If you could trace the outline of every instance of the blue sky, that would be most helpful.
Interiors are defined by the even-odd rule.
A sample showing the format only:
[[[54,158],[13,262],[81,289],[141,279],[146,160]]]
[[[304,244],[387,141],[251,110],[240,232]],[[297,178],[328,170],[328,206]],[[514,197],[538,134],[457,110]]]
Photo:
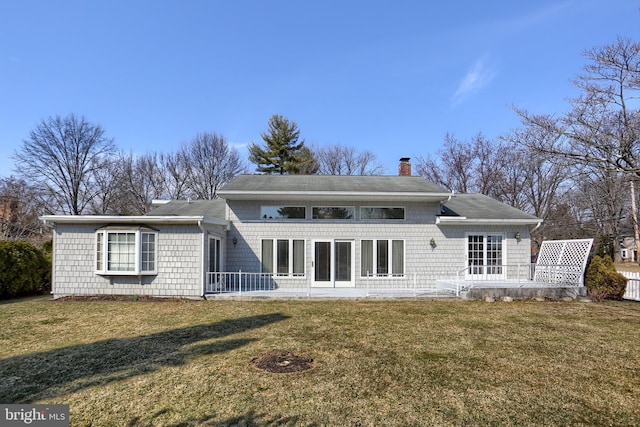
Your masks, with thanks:
[[[246,144],[261,141],[269,117],[277,112],[297,122],[305,142],[319,146],[339,143],[374,152],[389,174],[396,174],[399,157],[418,157],[437,152],[447,131],[465,140],[480,132],[492,139],[520,125],[511,104],[541,113],[561,113],[567,110],[567,99],[578,94],[570,82],[585,63],[582,51],[614,42],[617,35],[640,40],[640,0],[436,1],[290,1],[140,0],[136,1],[0,0],[0,176],[12,175],[14,151],[42,119],[73,112],[103,126],[121,149],[141,154],[148,151],[171,152],[200,131],[219,132],[246,157]]]

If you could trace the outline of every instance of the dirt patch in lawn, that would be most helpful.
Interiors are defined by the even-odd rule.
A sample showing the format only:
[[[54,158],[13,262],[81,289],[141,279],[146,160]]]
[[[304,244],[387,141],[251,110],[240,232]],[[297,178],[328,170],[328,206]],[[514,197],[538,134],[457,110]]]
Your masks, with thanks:
[[[313,367],[313,359],[301,356],[288,352],[271,352],[254,358],[250,361],[255,367],[273,373],[287,373],[298,372],[308,370]]]

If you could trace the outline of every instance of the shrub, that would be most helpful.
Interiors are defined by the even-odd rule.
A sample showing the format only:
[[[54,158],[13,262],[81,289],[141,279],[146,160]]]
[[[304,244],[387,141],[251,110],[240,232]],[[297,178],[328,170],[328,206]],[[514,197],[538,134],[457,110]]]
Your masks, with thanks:
[[[601,301],[605,299],[610,299],[621,300],[626,290],[627,278],[616,271],[613,261],[609,256],[600,257],[595,255],[591,260],[587,268],[585,278],[585,285],[592,299],[596,301]]]
[[[50,283],[51,263],[40,250],[28,242],[0,241],[0,299],[10,298],[20,296],[32,295],[44,293],[50,290]]]

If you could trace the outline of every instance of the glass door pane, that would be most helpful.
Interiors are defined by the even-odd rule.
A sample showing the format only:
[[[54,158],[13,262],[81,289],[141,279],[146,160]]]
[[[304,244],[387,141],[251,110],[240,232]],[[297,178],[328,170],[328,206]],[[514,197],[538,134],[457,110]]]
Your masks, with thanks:
[[[336,273],[335,281],[345,281],[350,282],[351,280],[352,271],[351,264],[352,256],[351,252],[352,248],[352,242],[342,242],[338,241],[340,242],[335,242],[335,265]]]
[[[327,282],[331,281],[331,242],[315,242],[314,259],[315,268],[314,269],[314,280],[317,282]]]

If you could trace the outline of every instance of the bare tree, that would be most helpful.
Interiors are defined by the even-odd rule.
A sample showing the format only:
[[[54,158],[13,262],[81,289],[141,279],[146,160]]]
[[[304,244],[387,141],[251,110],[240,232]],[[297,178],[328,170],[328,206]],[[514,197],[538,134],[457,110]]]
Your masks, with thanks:
[[[499,188],[497,184],[502,178],[503,150],[499,143],[488,140],[480,133],[468,141],[462,141],[447,132],[443,149],[439,150],[436,158],[429,156],[418,158],[416,168],[419,175],[440,185],[452,191],[463,193],[481,193],[494,197],[498,197]]]
[[[48,195],[55,204],[50,208],[68,214],[82,214],[96,195],[94,175],[106,158],[114,154],[115,148],[112,139],[106,137],[104,130],[101,126],[89,123],[85,118],[71,114],[63,118],[58,116],[44,120],[31,131],[28,139],[24,140],[21,148],[15,153],[16,169],[21,176],[32,181]]]
[[[375,154],[367,150],[359,152],[354,148],[338,144],[313,149],[319,166],[318,173],[322,175],[382,175],[385,171],[383,166],[378,162]]]
[[[461,193],[467,193],[472,191],[473,167],[475,159],[474,149],[472,145],[459,140],[452,134],[448,133],[445,135],[444,148],[438,151],[436,159],[430,156],[417,158],[416,169],[418,175],[450,190]]]
[[[540,152],[602,170],[608,169],[621,172],[640,178],[640,112],[637,101],[640,94],[640,43],[619,37],[614,44],[586,51],[585,56],[590,62],[584,69],[583,73],[577,76],[574,83],[581,91],[581,95],[571,101],[571,111],[562,117],[532,114],[522,109],[514,108],[525,124],[545,129],[559,136],[553,140],[532,141],[531,147]]]
[[[35,243],[41,243],[43,234],[41,222],[39,220],[39,215],[43,213],[43,207],[40,203],[41,199],[38,194],[38,190],[34,187],[29,185],[26,181],[12,177],[7,178],[0,178],[0,240],[26,240]]]
[[[126,189],[125,198],[128,202],[128,206],[121,206],[121,214],[135,214],[142,215],[148,213],[151,209],[152,200],[162,198],[165,193],[165,181],[166,183],[165,171],[160,163],[158,154],[151,152],[146,154],[135,157],[131,154],[123,158],[121,162],[124,165],[123,170],[123,183]]]
[[[176,200],[188,197],[189,172],[190,168],[188,159],[184,151],[186,150],[181,150],[175,153],[160,154],[159,161],[164,172],[164,181],[165,198]]]
[[[99,215],[116,214],[124,214],[121,208],[123,204],[126,204],[125,198],[126,186],[124,179],[124,169],[125,165],[122,163],[121,158],[107,158],[102,160],[101,164],[95,171],[93,175],[95,182],[95,194],[90,203],[90,213]]]
[[[192,141],[182,146],[180,155],[185,163],[188,178],[187,185],[192,196],[199,199],[214,199],[218,197],[217,193],[219,188],[230,181],[238,175],[246,171],[246,167],[240,159],[237,150],[229,146],[225,138],[217,133],[199,133]]]
[[[554,159],[547,155],[531,148],[533,145],[556,139],[557,135],[553,130],[531,126],[527,126],[514,130],[502,139],[508,143],[504,148],[504,155],[501,167],[505,173],[500,184],[514,192],[510,197],[519,197],[521,205],[515,206],[529,212],[542,219],[546,219],[549,215],[562,191],[563,186],[568,185],[573,172],[570,164],[565,163],[560,159]]]

